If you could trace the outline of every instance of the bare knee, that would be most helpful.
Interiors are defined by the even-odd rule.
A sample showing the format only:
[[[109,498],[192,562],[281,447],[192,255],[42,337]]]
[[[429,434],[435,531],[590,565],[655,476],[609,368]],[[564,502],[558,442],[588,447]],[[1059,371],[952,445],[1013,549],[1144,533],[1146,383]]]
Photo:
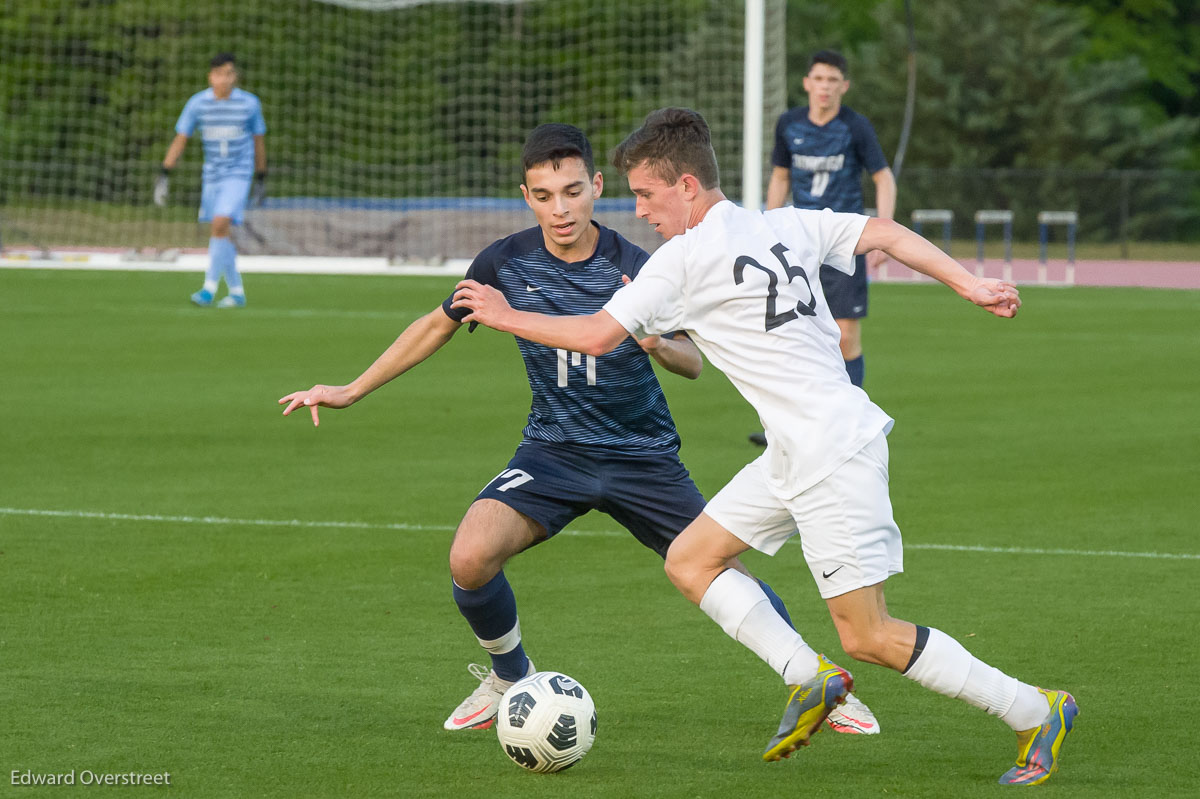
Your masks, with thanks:
[[[471,542],[464,542],[457,537],[450,549],[449,564],[452,580],[461,588],[472,590],[482,587],[499,573],[507,558],[498,556],[498,553],[480,547]]]
[[[494,500],[481,500],[472,505],[457,529],[449,552],[449,565],[452,578],[461,588],[472,590],[482,587],[499,573],[509,558],[545,538],[547,531],[530,518]]]
[[[668,577],[678,590],[688,599],[695,604],[699,604],[712,580],[725,569],[723,564],[719,564],[717,568],[711,568],[684,547],[677,547],[673,543],[667,554],[664,564],[664,569]]]
[[[227,217],[217,217],[213,219],[211,226],[211,232],[214,237],[223,238],[228,237],[231,229],[231,219]]]

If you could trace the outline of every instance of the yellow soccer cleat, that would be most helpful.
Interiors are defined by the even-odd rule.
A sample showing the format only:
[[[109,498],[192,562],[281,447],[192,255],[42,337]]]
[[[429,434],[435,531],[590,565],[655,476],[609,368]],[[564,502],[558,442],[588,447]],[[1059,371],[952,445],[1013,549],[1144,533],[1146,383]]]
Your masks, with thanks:
[[[1048,691],[1038,688],[1050,703],[1050,712],[1045,722],[1039,727],[1017,733],[1018,741],[1018,754],[1015,766],[1000,777],[999,783],[1006,785],[1037,785],[1046,781],[1058,768],[1058,755],[1063,742],[1073,727],[1073,721],[1080,711],[1073,697],[1065,691]]]
[[[847,695],[853,688],[853,679],[848,672],[827,660],[823,655],[818,655],[820,668],[814,678],[792,688],[778,731],[762,755],[764,761],[773,762],[787,757],[799,747],[808,745],[810,737],[820,730],[823,723],[834,708],[845,701]]]

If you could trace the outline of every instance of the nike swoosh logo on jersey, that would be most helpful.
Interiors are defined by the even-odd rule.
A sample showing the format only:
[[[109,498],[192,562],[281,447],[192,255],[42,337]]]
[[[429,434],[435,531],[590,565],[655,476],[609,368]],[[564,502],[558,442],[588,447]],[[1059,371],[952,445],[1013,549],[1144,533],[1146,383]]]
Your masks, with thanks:
[[[535,292],[540,290],[540,287],[533,286],[531,285],[527,285],[526,290],[526,291],[530,293]]]
[[[827,572],[822,571],[822,577],[827,579],[835,574],[845,566],[841,565],[831,571]]]
[[[461,718],[457,717],[452,720],[452,724],[459,725],[464,724],[472,720],[481,714],[491,709],[491,705],[488,705],[472,714]]]

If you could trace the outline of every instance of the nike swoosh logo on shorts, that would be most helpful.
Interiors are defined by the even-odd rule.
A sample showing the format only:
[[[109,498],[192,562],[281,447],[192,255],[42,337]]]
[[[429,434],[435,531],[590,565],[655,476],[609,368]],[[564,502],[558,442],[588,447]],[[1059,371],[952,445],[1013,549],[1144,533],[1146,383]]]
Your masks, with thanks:
[[[827,579],[831,577],[844,567],[844,564],[831,571],[827,572],[822,571],[822,577]]]

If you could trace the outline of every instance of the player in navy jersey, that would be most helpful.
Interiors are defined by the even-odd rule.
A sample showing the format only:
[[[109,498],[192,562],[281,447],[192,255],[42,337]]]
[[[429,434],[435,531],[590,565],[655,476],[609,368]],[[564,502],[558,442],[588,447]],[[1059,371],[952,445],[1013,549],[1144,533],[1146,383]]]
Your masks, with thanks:
[[[777,122],[772,160],[773,169],[767,192],[767,209],[783,207],[790,198],[794,207],[819,210],[829,208],[836,212],[863,213],[864,205],[861,184],[861,172],[866,171],[874,182],[877,217],[892,220],[896,201],[896,183],[872,126],[865,117],[840,103],[849,86],[847,61],[838,53],[827,49],[813,54],[803,85],[808,96],[809,106],[794,108],[782,114]],[[841,351],[853,384],[862,386],[864,369],[860,319],[868,315],[867,267],[874,269],[886,256],[879,250],[857,258],[853,276],[827,266],[821,269],[821,284],[841,333]]]
[[[230,236],[231,225],[240,225],[252,186],[256,202],[261,202],[264,193],[267,168],[265,141],[266,127],[259,100],[255,95],[235,87],[238,75],[234,55],[222,52],[211,60],[208,78],[210,88],[197,93],[188,100],[176,124],[176,134],[166,153],[154,191],[154,204],[165,206],[169,190],[169,175],[183,153],[190,137],[199,128],[203,142],[204,156],[200,221],[212,223],[209,250],[210,261],[202,288],[191,296],[191,302],[201,306],[210,306],[223,276],[229,293],[218,303],[218,307],[232,308],[245,307],[246,301],[243,283],[236,266],[236,248]]]
[[[478,495],[458,527],[449,554],[453,599],[491,660],[491,668],[471,666],[481,683],[443,723],[447,730],[491,728],[505,689],[535,669],[523,649],[515,598],[502,568],[510,557],[549,538],[589,510],[604,511],[662,558],[675,536],[703,510],[705,502],[678,456],[679,437],[647,353],[670,371],[695,379],[703,368],[699,352],[687,335],[628,338],[601,358],[517,339],[534,398],[521,443],[507,465]],[[648,257],[644,251],[592,221],[593,203],[604,187],[586,136],[572,125],[548,124],[533,130],[524,147],[522,192],[539,225],[494,242],[476,257],[467,275],[502,292],[514,307],[556,316],[597,312],[627,280],[634,277]],[[457,332],[467,311],[453,308],[449,296],[442,305],[409,326],[383,356],[348,386],[318,386],[282,397],[285,415],[304,405],[318,424],[318,406],[345,408],[438,351]],[[879,730],[871,713],[860,702],[842,721],[841,732],[873,733]],[[766,601],[761,611],[791,623],[781,600],[763,583]],[[730,565],[746,574],[739,561]]]

